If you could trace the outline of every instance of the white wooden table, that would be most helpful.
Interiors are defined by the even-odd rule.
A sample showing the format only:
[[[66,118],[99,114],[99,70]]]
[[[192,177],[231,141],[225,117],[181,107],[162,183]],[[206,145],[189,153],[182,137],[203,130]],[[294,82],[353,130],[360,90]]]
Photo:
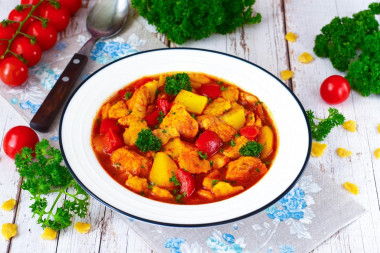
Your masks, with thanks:
[[[306,109],[312,109],[320,116],[327,116],[328,105],[319,97],[319,88],[322,81],[332,74],[343,74],[333,69],[328,60],[317,58],[311,63],[306,65],[298,62],[298,56],[304,51],[312,53],[315,35],[319,33],[321,27],[329,22],[335,16],[347,16],[367,7],[371,0],[258,0],[254,8],[264,16],[261,24],[238,29],[235,33],[224,36],[216,35],[201,41],[187,43],[183,46],[205,48],[221,51],[247,59],[265,68],[275,75],[280,77],[280,71],[291,68],[295,73],[293,79],[287,82],[301,101]],[[357,122],[358,129],[357,133],[350,133],[341,128],[334,129],[325,141],[329,145],[322,158],[311,158],[310,162],[319,167],[321,171],[338,184],[348,181],[354,182],[360,187],[360,194],[353,197],[368,210],[359,220],[338,232],[318,247],[314,252],[380,252],[380,161],[374,158],[373,151],[380,146],[380,135],[376,129],[380,121],[380,96],[362,97],[353,91],[348,100],[336,107],[348,118]],[[60,233],[58,239],[53,241],[45,241],[39,238],[42,230],[31,216],[29,194],[20,190],[20,179],[12,160],[7,157],[2,149],[3,135],[13,126],[26,124],[4,100],[0,97],[0,203],[11,198],[17,199],[19,205],[11,212],[0,211],[0,224],[11,222],[18,224],[18,235],[10,241],[0,240],[0,252],[151,252],[150,248],[131,230],[130,231],[118,214],[92,200],[88,216],[85,221],[91,223],[92,227],[90,233],[81,236],[71,227]],[[352,151],[353,155],[347,159],[340,158],[335,154],[336,147],[343,147]],[[299,36],[295,43],[287,43],[283,37],[290,30]],[[3,0],[0,3],[0,19],[5,18],[11,9],[2,8]],[[176,46],[159,36],[169,46]],[[6,0],[14,2],[14,6],[18,4],[19,0]]]

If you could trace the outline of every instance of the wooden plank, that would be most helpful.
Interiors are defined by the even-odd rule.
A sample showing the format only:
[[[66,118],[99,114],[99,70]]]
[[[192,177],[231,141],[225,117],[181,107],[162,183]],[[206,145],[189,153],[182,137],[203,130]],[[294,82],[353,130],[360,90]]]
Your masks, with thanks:
[[[10,107],[4,99],[0,97],[0,164],[0,205],[5,201],[11,199],[18,199],[19,191],[19,184],[20,178],[15,168],[14,161],[8,157],[4,152],[3,147],[3,142],[4,136],[9,129],[16,125],[20,124],[20,116],[11,113]],[[0,225],[7,223],[14,223],[14,219],[17,211],[17,204],[14,209],[8,212],[0,210]],[[10,245],[11,240],[7,241],[0,239],[0,249],[6,250]]]
[[[346,102],[336,106],[348,119],[355,120],[358,125],[358,133],[351,133],[341,128],[334,129],[324,142],[330,145],[322,158],[311,158],[310,162],[319,167],[323,173],[328,174],[338,185],[348,181],[356,183],[360,189],[360,194],[353,197],[369,211],[356,222],[338,232],[314,252],[380,252],[380,224],[379,199],[378,195],[380,182],[378,169],[379,165],[372,154],[379,140],[379,135],[375,133],[376,127],[380,120],[372,115],[378,115],[380,102],[374,95],[367,98],[362,97],[353,91]],[[305,108],[314,110],[318,116],[325,117],[329,114],[327,110],[330,106],[319,97],[319,88],[322,81],[327,77],[333,74],[345,74],[335,70],[327,59],[316,58],[311,64],[303,64],[298,62],[298,56],[305,51],[313,54],[312,49],[314,45],[315,36],[320,33],[321,27],[328,23],[337,15],[344,16],[351,15],[355,12],[366,8],[371,1],[367,0],[359,1],[310,1],[306,4],[301,5],[298,1],[288,0],[285,4],[287,30],[296,33],[300,36],[295,43],[289,43],[290,65],[295,74],[293,80],[295,94],[299,97]],[[352,157],[344,159],[337,156],[335,150],[339,147],[343,147],[354,152]]]

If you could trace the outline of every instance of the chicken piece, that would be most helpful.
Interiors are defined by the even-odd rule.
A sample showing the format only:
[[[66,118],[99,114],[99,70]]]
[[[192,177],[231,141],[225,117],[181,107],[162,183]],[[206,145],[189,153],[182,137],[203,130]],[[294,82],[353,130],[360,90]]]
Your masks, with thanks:
[[[245,109],[246,119],[245,126],[254,126],[255,124],[255,114],[253,112],[246,110]]]
[[[194,174],[203,173],[207,173],[211,168],[210,164],[208,160],[204,160],[200,158],[198,152],[196,151],[189,151],[191,152],[186,152],[180,153],[179,157],[178,158],[179,167],[191,173],[196,173]]]
[[[126,183],[125,183],[128,188],[135,192],[139,194],[143,194],[147,192],[148,188],[147,189],[148,185],[147,180],[146,178],[142,178],[135,176],[129,175],[127,180]]]
[[[165,200],[173,200],[174,198],[174,196],[168,190],[160,188],[156,186],[155,185],[152,189],[151,194],[153,197],[158,199]]]
[[[171,109],[170,111],[165,117],[160,125],[160,128],[163,129],[170,127],[172,127],[176,128],[180,135],[185,138],[190,139],[192,139],[197,135],[199,128],[197,121],[187,112],[184,105],[178,104],[174,104]]]
[[[210,201],[214,200],[214,198],[213,194],[209,191],[204,189],[201,189],[196,192],[198,196],[202,198]]]
[[[208,115],[202,115],[197,118],[197,120],[201,128],[205,130],[210,130],[216,133],[221,138],[223,142],[227,142],[231,140],[234,136],[236,134],[236,130],[231,126],[225,123],[225,122],[218,118],[214,116]]]
[[[148,127],[146,121],[141,121],[141,119],[136,119],[138,118],[131,116],[133,117],[130,117],[129,127],[124,130],[123,137],[124,141],[128,146],[132,146],[136,144],[135,143],[138,137],[138,135],[142,129],[147,129]]]
[[[243,105],[245,105],[249,104],[251,106],[257,105],[259,101],[259,99],[255,96],[254,95],[243,92],[241,92],[240,95],[240,100]]]
[[[175,138],[180,136],[176,128],[172,127],[166,127],[168,128],[160,129],[156,129],[152,131],[153,135],[154,135],[160,139],[162,143],[162,145],[164,145],[169,142],[170,139]]]
[[[197,82],[201,84],[205,84],[210,82],[210,79],[206,76],[202,74],[196,73],[192,73],[188,74],[188,75],[191,81]]]
[[[237,87],[231,86],[227,86],[226,89],[221,92],[223,98],[230,101],[230,102],[234,102],[238,100],[239,96],[239,91]]]
[[[166,79],[166,75],[162,75],[162,73],[159,77],[158,83],[157,86],[159,88],[165,85]]]
[[[214,100],[213,101],[213,102],[206,107],[203,113],[204,115],[208,115],[219,116],[223,114],[231,108],[231,102],[222,98],[218,98]]]
[[[226,179],[228,180],[240,182],[247,182],[251,180],[257,181],[266,174],[267,168],[265,164],[261,162],[260,158],[254,157],[250,157],[241,157],[238,159],[229,163],[227,168],[226,175]]]
[[[172,158],[172,159],[177,160],[178,160],[180,154],[182,153],[186,153],[192,151],[197,151],[197,149],[192,144],[185,141],[183,141],[179,138],[176,138],[170,141],[165,145],[163,147],[164,152]]]
[[[140,119],[143,119],[146,115],[147,105],[148,107],[149,101],[149,89],[144,85],[135,91],[132,97],[128,102],[128,107],[131,111],[132,109],[131,115],[135,116]]]
[[[108,118],[108,113],[111,106],[110,103],[107,103],[103,105],[101,109],[101,114],[100,112],[101,118],[102,120]]]
[[[118,119],[123,117],[129,114],[129,111],[124,101],[118,101],[118,102],[111,106],[108,111],[108,117],[111,118]]]
[[[119,168],[119,170],[125,170],[134,175],[141,177],[146,177],[149,175],[150,169],[152,165],[152,161],[145,157],[135,152],[124,147],[123,147],[114,151],[110,158],[113,165],[117,164]]]
[[[214,170],[205,177],[204,178],[202,184],[206,189],[211,190],[213,186],[215,186],[220,180],[221,182],[221,177],[219,172],[218,170]]]
[[[231,159],[236,159],[240,157],[241,156],[239,152],[240,148],[248,142],[248,140],[247,138],[243,136],[240,136],[234,139],[235,145],[233,146],[229,146],[222,151],[223,155],[224,155]]]
[[[216,197],[226,197],[235,194],[244,190],[244,187],[242,186],[232,186],[228,183],[224,182],[220,181],[222,182],[218,182],[212,189],[212,191]]]
[[[217,153],[210,158],[209,158],[211,166],[214,169],[219,169],[225,166],[230,160],[228,157],[222,154],[218,153]]]

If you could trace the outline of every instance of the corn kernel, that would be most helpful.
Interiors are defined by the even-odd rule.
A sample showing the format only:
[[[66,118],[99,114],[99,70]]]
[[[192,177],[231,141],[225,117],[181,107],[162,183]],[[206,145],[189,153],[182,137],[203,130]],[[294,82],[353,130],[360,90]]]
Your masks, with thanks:
[[[298,35],[291,32],[288,32],[285,37],[286,40],[290,42],[295,42],[298,36],[296,36]]]
[[[77,222],[74,227],[75,227],[75,228],[79,233],[83,234],[88,233],[91,227],[91,224],[85,223]]]
[[[41,238],[47,240],[54,240],[56,238],[57,234],[57,232],[48,227],[46,227],[41,235]]]
[[[374,152],[374,156],[377,158],[375,159],[380,159],[380,148],[376,149]]]
[[[11,211],[13,209],[16,204],[16,200],[14,199],[10,199],[6,201],[1,205],[1,208],[6,211]]]
[[[310,53],[305,52],[301,54],[298,59],[300,61],[298,62],[305,63],[310,63],[313,59],[312,55],[308,54]]]
[[[1,233],[5,240],[9,240],[12,236],[13,237],[17,235],[17,226],[16,224],[6,223],[4,224],[3,224],[1,229]]]
[[[293,77],[294,74],[295,73],[289,70],[283,70],[285,71],[281,71],[281,76],[283,80],[287,80]]]
[[[356,184],[349,182],[345,182],[343,185],[344,188],[351,193],[357,195],[359,192],[358,186]]]
[[[318,142],[314,142],[312,143],[311,156],[316,157],[321,157],[323,154],[327,146],[327,144],[317,143]]]
[[[351,132],[356,132],[356,122],[352,120],[351,120],[344,122],[343,127],[345,129]]]
[[[345,158],[351,156],[352,154],[352,152],[343,148],[338,148],[337,151],[338,156],[342,157],[340,158]]]

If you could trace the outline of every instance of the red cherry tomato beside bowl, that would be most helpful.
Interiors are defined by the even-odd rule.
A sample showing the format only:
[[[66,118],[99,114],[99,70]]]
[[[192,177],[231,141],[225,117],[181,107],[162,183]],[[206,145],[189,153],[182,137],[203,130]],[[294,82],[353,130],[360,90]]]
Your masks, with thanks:
[[[343,102],[349,97],[350,91],[350,86],[348,82],[344,77],[337,75],[332,75],[324,80],[320,88],[320,94],[323,100],[329,104],[338,104]]]
[[[28,69],[26,65],[21,61],[14,56],[10,56],[1,61],[0,66],[0,79],[6,84],[10,86],[19,86],[25,82],[27,80],[28,76]]]
[[[4,138],[3,145],[4,152],[11,158],[14,159],[16,154],[21,151],[22,148],[27,147],[34,149],[35,145],[39,142],[39,138],[35,131],[32,129],[26,126],[17,126],[12,128],[6,133],[6,134]]]

